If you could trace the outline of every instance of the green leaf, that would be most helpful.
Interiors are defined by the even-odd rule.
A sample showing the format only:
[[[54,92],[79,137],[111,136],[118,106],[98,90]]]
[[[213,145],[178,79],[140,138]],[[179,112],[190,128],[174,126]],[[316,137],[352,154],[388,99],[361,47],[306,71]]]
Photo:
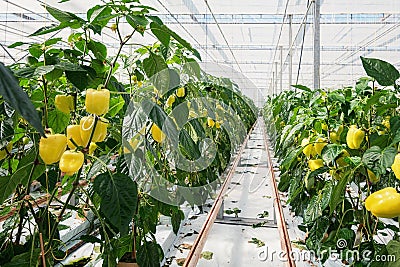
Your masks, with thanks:
[[[55,65],[55,68],[65,71],[80,72],[85,72],[87,71],[80,66],[80,65],[69,62],[63,61],[64,62],[60,62]]]
[[[151,30],[153,31],[153,27],[154,28],[158,35],[158,36],[153,32],[157,37],[158,38],[160,37],[162,39],[159,39],[165,46],[164,40],[165,43],[167,35],[171,36],[173,38],[183,46],[193,53],[200,61],[201,57],[198,51],[191,46],[192,45],[182,38],[176,33],[163,24],[162,25],[153,20],[153,21],[150,25]]]
[[[400,265],[400,242],[396,240],[390,240],[386,247],[387,249],[388,255],[393,255],[392,257],[394,256],[395,261],[392,261],[388,263],[388,266],[391,267],[396,267]]]
[[[19,41],[16,42],[8,46],[8,48],[15,48],[21,46],[25,44],[27,44],[27,43]]]
[[[339,203],[343,200],[344,196],[345,189],[347,185],[349,178],[351,178],[350,173],[351,175],[351,171],[346,172],[343,176],[335,186],[334,186],[329,203],[330,211],[330,213],[331,215],[336,208]]]
[[[45,41],[44,44],[46,46],[50,46],[55,44],[63,40],[61,39],[63,38],[59,37],[57,38],[52,38]]]
[[[148,241],[144,241],[141,246],[138,247],[137,255],[137,259],[139,266],[154,267],[159,267],[164,255],[163,251],[159,244],[152,242]]]
[[[34,76],[38,77],[49,73],[54,70],[55,66],[53,65],[49,65],[45,66],[41,66],[37,67],[34,73]]]
[[[49,112],[48,115],[48,123],[50,128],[52,128],[55,133],[60,133],[64,132],[64,131],[69,124],[70,120],[70,114],[66,114],[62,112],[57,109],[54,110]]]
[[[135,29],[142,34],[143,34],[146,27],[149,22],[148,21],[146,17],[142,15],[136,15],[130,14],[126,16],[126,18],[127,22]]]
[[[86,72],[76,71],[65,71],[66,76],[69,81],[79,89],[82,90],[86,89],[87,84],[88,86],[89,79],[88,75]]]
[[[73,26],[76,22],[62,22],[58,25],[54,24],[49,25],[51,26],[46,26],[42,27],[33,33],[29,35],[30,37],[33,36],[38,36],[50,33],[61,30],[65,28]]]
[[[45,4],[45,8],[49,13],[51,15],[57,20],[62,23],[65,22],[75,21],[76,20],[84,22],[85,21],[73,13],[69,12],[66,12],[56,8],[46,5]]]
[[[125,103],[124,99],[120,96],[119,97],[115,97],[110,99],[110,108],[107,114],[111,117],[113,117],[123,108]]]
[[[309,232],[308,238],[306,240],[307,248],[313,250],[318,251],[321,245],[321,240],[322,240],[330,225],[330,219],[324,216],[322,216],[317,219],[314,223]]]
[[[394,66],[387,62],[379,59],[372,58],[368,58],[360,57],[364,68],[367,74],[371,77],[375,79],[380,85],[385,86],[389,86],[394,85],[396,80],[400,78],[400,74],[399,72]]]
[[[183,211],[179,209],[172,211],[171,219],[171,223],[173,228],[173,232],[177,235],[182,221],[184,218],[185,217]]]
[[[28,151],[26,155],[19,161],[17,169],[11,176],[4,176],[0,177],[0,203],[3,203],[15,190],[18,185],[21,184],[28,186],[27,183],[30,176],[32,176],[32,181],[38,178],[44,173],[45,169],[45,165],[42,164],[36,165],[38,163],[36,161],[38,152],[36,147],[34,147]]]
[[[206,260],[211,260],[213,257],[213,252],[207,251],[205,251],[201,253],[200,257],[205,259]]]
[[[189,133],[184,129],[183,128],[180,132],[179,137],[179,146],[182,152],[182,154],[190,160],[195,160],[201,157],[201,154],[199,149],[195,142],[193,140]]]
[[[333,144],[329,144],[325,146],[322,151],[322,157],[325,162],[329,164],[330,163],[334,162],[335,159],[343,152],[343,148],[341,145]]]
[[[332,182],[328,181],[322,190],[318,192],[318,194],[313,196],[305,212],[304,216],[305,222],[310,222],[315,220],[322,215],[323,210],[328,206],[330,198],[331,198],[332,190]]]
[[[90,40],[90,41],[88,44],[88,48],[93,54],[96,58],[102,61],[104,61],[107,57],[107,48],[103,43],[92,40]]]
[[[14,131],[14,126],[12,118],[7,118],[0,122],[0,149],[2,149],[13,139]]]
[[[297,89],[299,89],[303,91],[310,92],[312,92],[312,90],[306,86],[302,85],[290,85],[293,87]]]
[[[187,74],[191,77],[196,77],[194,78],[200,79],[201,77],[201,69],[198,63],[195,59],[192,59],[188,58],[183,66],[182,71],[183,73]]]
[[[166,31],[161,27],[164,25],[159,25],[158,23],[152,22],[150,24],[150,28],[152,32],[157,38],[165,47],[169,47],[170,40],[171,36],[168,31]]]
[[[113,16],[111,16],[112,11],[112,7],[106,6],[96,5],[96,6],[88,10],[87,15],[87,19],[91,22],[89,23],[98,25],[102,28],[106,26],[109,21]]]
[[[32,251],[28,251],[13,257],[11,261],[2,266],[4,267],[26,267],[37,266],[38,259],[40,254],[40,250],[41,249],[37,248]]]
[[[145,72],[148,77],[149,78],[153,77],[156,74],[164,70],[165,69],[167,69],[167,65],[164,60],[163,57],[158,55],[151,52],[150,53],[149,57],[143,60],[143,68]]]
[[[92,244],[97,243],[102,244],[103,242],[102,240],[95,236],[91,235],[84,235],[80,237],[80,241],[81,240],[87,243],[94,243]]]
[[[122,235],[128,234],[130,223],[136,210],[138,198],[137,191],[137,185],[129,176],[119,173],[111,174],[107,172],[97,176],[94,181],[93,187],[95,192],[99,195],[101,199],[100,210],[113,226],[117,228]]]
[[[19,85],[18,81],[16,79],[12,74],[10,70],[5,67],[1,62],[0,65],[0,93],[6,101],[30,123],[40,134],[44,136],[44,130],[42,126],[40,118],[28,96]]]
[[[383,174],[386,172],[386,168],[390,168],[394,161],[394,159],[397,153],[397,149],[396,149],[392,147],[386,147],[385,149],[381,150],[381,148],[377,146],[373,146],[366,151],[365,152],[362,158],[362,161],[366,167],[372,171],[376,174]]]
[[[291,150],[289,153],[290,154],[285,155],[285,157],[282,162],[281,164],[281,168],[288,169],[289,169],[291,165],[297,158],[302,152],[303,148],[301,147],[299,147],[299,148]]]

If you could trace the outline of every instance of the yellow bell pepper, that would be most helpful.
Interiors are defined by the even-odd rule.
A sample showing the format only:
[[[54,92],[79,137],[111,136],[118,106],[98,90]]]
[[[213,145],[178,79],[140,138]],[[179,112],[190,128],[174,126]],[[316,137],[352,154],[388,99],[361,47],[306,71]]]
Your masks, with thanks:
[[[336,143],[340,141],[340,136],[337,132],[333,131],[331,132],[330,133],[330,140],[334,143]]]
[[[166,136],[161,130],[154,122],[151,128],[151,133],[153,138],[156,142],[161,143],[163,142]]]
[[[376,176],[371,170],[367,169],[368,177],[369,181],[374,184],[378,182],[379,182],[380,178],[378,177],[376,177]]]
[[[124,154],[132,153],[131,152],[130,148],[131,149],[135,152],[138,147],[140,139],[139,141],[139,139],[134,137],[135,138],[133,138],[128,142],[130,147],[131,148],[127,147],[124,147]]]
[[[173,103],[174,103],[176,99],[175,100],[175,95],[170,95],[167,100],[166,105],[167,107],[171,107]]]
[[[359,149],[362,142],[365,136],[365,132],[363,130],[359,129],[358,129],[356,125],[351,125],[347,134],[346,139],[347,144],[349,148],[354,149]]]
[[[181,87],[177,89],[176,94],[179,98],[180,96],[180,98],[185,96],[185,88],[183,87]]]
[[[311,171],[314,171],[324,166],[323,160],[321,159],[316,159],[314,160],[310,160],[308,161],[308,165]]]
[[[389,119],[384,119],[382,122],[383,125],[388,129],[390,129],[390,123]]]
[[[326,123],[322,123],[321,126],[322,130],[327,131],[328,129],[328,127]]]
[[[97,90],[93,89],[90,89],[86,90],[86,95],[85,102],[86,110],[89,114],[90,113],[98,115],[102,115],[107,113],[109,109],[110,95],[110,93],[108,89],[101,89],[100,86]]]
[[[207,119],[207,123],[208,127],[214,127],[215,123],[215,122],[212,118],[208,117]]]
[[[393,163],[391,167],[391,168],[393,171],[396,177],[396,178],[400,180],[400,153],[396,155]]]
[[[67,128],[66,133],[67,131],[67,144],[70,149],[75,149],[76,147],[71,140],[71,139],[79,146],[84,146],[83,140],[82,140],[81,136],[80,125],[69,125]]]
[[[388,187],[375,192],[368,196],[365,202],[365,206],[367,210],[371,212],[374,216],[384,218],[391,218],[395,217],[400,216],[400,194],[396,192],[396,188]]]
[[[304,138],[302,141],[301,145],[303,148],[303,153],[307,156],[305,157],[310,158],[314,156],[315,156],[316,152],[315,151],[314,145],[309,143],[309,138]]]
[[[88,117],[82,117],[80,121],[80,133],[82,140],[82,142],[83,146],[87,146],[88,143],[94,126],[94,119],[93,115]],[[108,122],[103,121],[103,119],[99,119],[96,126],[91,142],[101,142],[105,140],[107,133]]]
[[[0,151],[0,160],[1,160],[7,157],[7,155],[11,152],[13,145],[13,144],[11,141],[6,147],[1,150]]]
[[[72,111],[74,110],[74,99],[72,95],[56,95],[55,100],[55,107],[62,112],[68,114]]]
[[[67,138],[65,135],[59,134],[49,134],[51,135],[47,135],[47,138],[43,137],[41,137],[39,144],[39,154],[45,164],[51,164],[59,161],[67,146]]]
[[[84,162],[84,155],[83,153],[79,151],[75,151],[67,150],[62,155],[60,159],[59,166],[60,170],[70,176],[77,172],[82,166]]]
[[[339,167],[345,167],[349,165],[344,159],[345,158],[350,156],[351,155],[347,152],[348,151],[344,149],[342,153],[342,157],[341,155],[340,157],[336,159],[336,162]]]
[[[321,155],[323,149],[327,144],[326,139],[322,138],[318,138],[316,141],[316,143],[314,145],[315,152],[319,155]]]
[[[89,148],[89,152],[88,150],[89,155],[93,155],[93,154],[97,147],[96,143],[92,142],[91,141]]]

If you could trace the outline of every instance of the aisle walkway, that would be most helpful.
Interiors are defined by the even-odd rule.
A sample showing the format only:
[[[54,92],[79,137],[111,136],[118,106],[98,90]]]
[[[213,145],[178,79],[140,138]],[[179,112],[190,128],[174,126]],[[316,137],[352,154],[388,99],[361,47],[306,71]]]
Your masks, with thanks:
[[[273,194],[263,135],[262,123],[258,123],[252,133],[246,147],[241,156],[239,164],[233,176],[224,200],[224,211],[223,218],[218,218],[212,227],[203,250],[203,257],[197,265],[203,267],[222,266],[234,266],[238,267],[249,266],[273,266],[277,267],[284,266],[284,262],[278,258],[281,251],[279,232],[274,221]],[[179,248],[171,251],[168,256],[170,260],[168,266],[177,266],[186,256],[191,245],[196,237],[195,233],[200,230],[207,214],[197,214],[182,227],[174,246]],[[227,214],[236,209],[240,210],[235,219],[235,214]]]

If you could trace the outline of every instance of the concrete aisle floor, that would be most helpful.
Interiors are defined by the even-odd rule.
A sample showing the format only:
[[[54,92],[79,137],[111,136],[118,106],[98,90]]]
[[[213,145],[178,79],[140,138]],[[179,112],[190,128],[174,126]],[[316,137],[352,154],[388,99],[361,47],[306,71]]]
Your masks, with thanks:
[[[273,266],[278,267],[286,265],[278,256],[281,251],[279,231],[276,227],[255,227],[251,225],[232,224],[225,223],[235,218],[235,214],[227,215],[226,210],[240,209],[239,217],[251,220],[256,219],[268,221],[273,224],[274,215],[273,202],[273,192],[264,141],[262,125],[258,123],[252,133],[229,186],[224,199],[224,218],[216,221],[210,232],[203,250],[204,255],[212,253],[212,259],[201,258],[197,266],[205,267],[222,266],[235,266],[239,267],[248,266]],[[179,259],[185,258],[189,247],[194,243],[195,235],[187,237],[185,233],[188,229],[199,231],[198,225],[204,220],[205,215],[197,215],[195,220],[189,220],[188,224],[182,228],[174,245],[179,248],[169,253],[168,257],[172,257],[169,266],[178,266]],[[260,244],[248,243],[253,240],[256,242],[260,241]]]

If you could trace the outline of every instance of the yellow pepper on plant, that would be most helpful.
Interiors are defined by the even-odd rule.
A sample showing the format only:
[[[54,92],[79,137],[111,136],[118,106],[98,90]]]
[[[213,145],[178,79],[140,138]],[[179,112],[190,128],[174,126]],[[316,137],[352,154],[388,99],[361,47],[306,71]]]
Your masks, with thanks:
[[[107,113],[109,109],[110,95],[110,93],[108,89],[101,88],[101,84],[96,91],[96,89],[87,89],[86,92],[86,96],[85,101],[86,111],[89,113],[95,114],[100,116]]]
[[[378,182],[379,182],[380,179],[379,176],[377,178],[376,175],[371,170],[367,169],[368,178],[370,182],[374,184]]]
[[[315,151],[314,145],[309,143],[309,138],[304,138],[302,141],[301,145],[303,148],[303,153],[307,156],[305,157],[310,158],[314,156],[315,156],[316,152]]]
[[[180,98],[185,96],[185,88],[183,87],[181,87],[177,89],[176,94],[179,98],[180,96]]]
[[[208,117],[207,119],[207,123],[208,127],[214,127],[215,123],[215,122],[212,118]]]
[[[318,138],[314,144],[314,148],[316,153],[319,155],[321,155],[323,149],[327,144],[326,139],[322,138]]]
[[[45,137],[41,137],[39,144],[39,154],[45,164],[51,164],[59,161],[67,146],[67,138],[65,135],[59,134],[50,134]]]
[[[83,146],[87,146],[88,143],[95,124],[95,119],[92,115],[87,117],[82,117],[80,121],[80,132]],[[107,133],[108,122],[102,120],[105,120],[101,118],[99,118],[91,141],[94,142],[101,142],[105,140]]]
[[[6,147],[0,150],[0,160],[4,159],[11,151],[13,146],[13,144],[11,141]]]
[[[371,212],[374,216],[384,218],[391,218],[400,216],[400,195],[395,188],[391,187],[386,187],[369,195],[365,201],[365,206],[367,210]]]
[[[68,114],[72,111],[74,110],[74,99],[72,95],[56,95],[55,100],[55,107],[62,112]]]
[[[359,129],[358,129],[356,125],[351,125],[347,134],[346,139],[347,144],[350,149],[359,149],[361,144],[364,139],[365,135],[365,133],[363,130]]]
[[[324,166],[323,160],[321,159],[313,159],[315,160],[310,160],[308,161],[308,165],[311,171],[314,171]]]
[[[161,130],[154,122],[151,128],[151,133],[153,138],[156,142],[161,143],[163,142],[166,136]]]
[[[396,177],[396,178],[400,180],[400,153],[398,153],[395,157],[394,161],[391,167],[391,168],[393,171]]]
[[[80,125],[68,125],[67,128],[66,132],[67,134],[67,144],[70,149],[74,149],[76,148],[75,144],[77,144],[79,146],[84,146],[83,139],[82,141],[81,134],[81,129]],[[72,139],[74,142],[74,143],[70,140]]]
[[[84,155],[82,152],[78,151],[66,150],[62,155],[60,159],[59,166],[60,170],[70,176],[77,172],[82,166],[84,162]]]

